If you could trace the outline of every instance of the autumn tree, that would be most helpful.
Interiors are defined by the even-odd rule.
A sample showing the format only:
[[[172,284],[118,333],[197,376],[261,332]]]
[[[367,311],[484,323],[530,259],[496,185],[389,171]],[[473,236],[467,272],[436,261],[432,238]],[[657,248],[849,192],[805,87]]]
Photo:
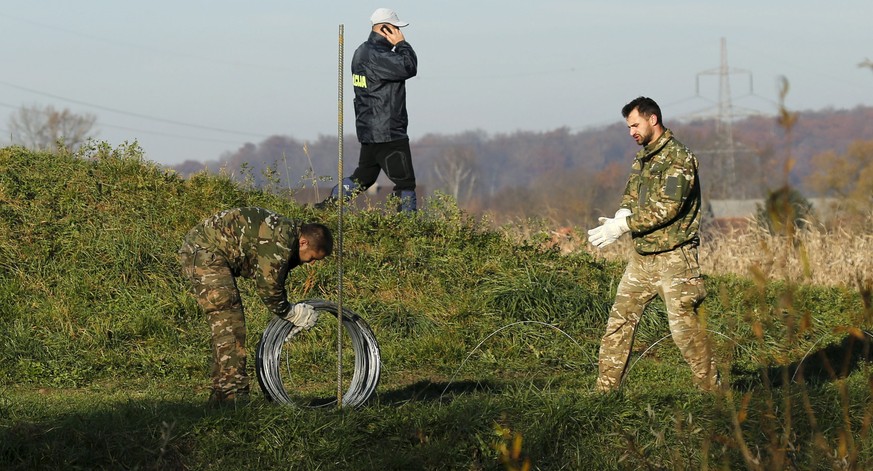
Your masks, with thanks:
[[[9,122],[12,143],[36,150],[55,150],[62,146],[71,149],[77,148],[84,143],[92,132],[97,116],[90,114],[81,115],[71,112],[68,108],[58,112],[51,105],[44,107],[34,106],[22,107],[11,115]]]
[[[813,171],[806,179],[807,184],[818,193],[845,199],[849,207],[856,211],[868,211],[873,205],[873,141],[855,141],[848,146],[845,154],[839,154],[833,151],[824,152],[814,156],[811,163]]]

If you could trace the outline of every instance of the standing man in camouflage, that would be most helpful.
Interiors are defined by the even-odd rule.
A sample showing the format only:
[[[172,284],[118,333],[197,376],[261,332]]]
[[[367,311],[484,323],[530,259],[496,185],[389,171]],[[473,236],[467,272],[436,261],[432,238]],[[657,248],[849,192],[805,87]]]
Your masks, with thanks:
[[[311,306],[301,303],[289,304],[285,287],[286,277],[292,268],[322,259],[331,254],[333,247],[332,234],[326,226],[317,223],[301,224],[262,208],[248,207],[221,211],[192,228],[186,236],[179,252],[183,273],[190,279],[194,293],[210,324],[213,363],[211,402],[221,402],[248,397],[249,381],[246,370],[246,326],[240,294],[236,284],[236,277],[254,279],[257,292],[271,312],[302,329],[310,329],[315,323],[319,315]]]
[[[631,233],[635,247],[619,285],[602,340],[599,356],[599,375],[596,386],[602,392],[618,390],[626,372],[636,326],[648,304],[658,295],[665,303],[672,337],[692,371],[694,383],[703,390],[712,391],[717,388],[718,376],[708,337],[698,318],[697,308],[706,295],[698,263],[699,229],[701,214],[701,194],[697,159],[690,150],[674,138],[673,133],[663,126],[661,111],[655,100],[640,96],[623,107],[622,115],[626,120],[631,137],[643,148],[636,155],[620,207],[613,218],[600,217],[601,226],[588,231],[590,243],[601,248],[615,241],[626,232]]]

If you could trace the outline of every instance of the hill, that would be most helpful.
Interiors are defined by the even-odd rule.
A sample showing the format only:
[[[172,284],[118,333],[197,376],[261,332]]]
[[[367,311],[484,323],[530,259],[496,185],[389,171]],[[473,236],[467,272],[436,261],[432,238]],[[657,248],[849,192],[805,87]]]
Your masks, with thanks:
[[[186,178],[143,159],[138,147],[97,145],[78,154],[33,152],[16,147],[0,149],[0,371],[0,463],[6,469],[68,468],[243,469],[491,469],[523,465],[525,458],[539,469],[752,467],[794,463],[801,468],[838,466],[861,469],[873,463],[871,394],[866,356],[869,346],[870,294],[847,289],[764,282],[733,277],[710,277],[703,313],[714,338],[728,389],[723,395],[704,395],[691,388],[690,374],[670,341],[662,305],[656,303],[639,327],[632,368],[622,394],[604,397],[593,391],[598,344],[622,266],[584,253],[565,255],[544,247],[547,231],[534,231],[522,242],[460,210],[451,198],[435,194],[422,211],[410,217],[380,207],[349,211],[344,220],[344,304],[368,321],[380,342],[384,375],[374,398],[361,409],[341,411],[274,406],[257,393],[250,404],[219,410],[206,409],[207,327],[180,273],[174,253],[188,228],[220,208],[259,205],[302,220],[318,220],[337,228],[336,216],[299,205],[288,192],[272,193],[232,181],[227,175],[196,174]],[[336,256],[290,276],[289,297],[296,299],[336,297]],[[241,283],[249,326],[249,347],[253,348],[269,317],[247,281]],[[316,356],[301,373],[312,383],[331,381],[324,358]]]

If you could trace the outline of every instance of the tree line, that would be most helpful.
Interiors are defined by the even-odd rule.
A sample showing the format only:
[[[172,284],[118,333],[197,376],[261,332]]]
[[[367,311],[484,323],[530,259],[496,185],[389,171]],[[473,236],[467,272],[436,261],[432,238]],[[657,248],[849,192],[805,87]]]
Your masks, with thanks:
[[[619,119],[614,124],[576,131],[565,127],[542,132],[520,131],[492,135],[478,129],[452,135],[428,134],[411,142],[420,194],[425,197],[439,190],[455,198],[461,207],[475,214],[488,213],[498,222],[522,218],[543,218],[562,225],[589,224],[599,215],[611,213],[617,205],[634,155],[639,149]],[[850,110],[830,109],[792,113],[790,126],[774,116],[751,116],[725,124],[712,119],[664,122],[682,142],[689,146],[699,158],[704,199],[762,199],[780,189],[790,188],[807,197],[832,196],[847,200],[846,208],[861,214],[873,205],[873,141],[864,138],[873,135],[873,107],[860,106]],[[323,135],[312,141],[302,141],[289,136],[274,135],[258,143],[248,143],[211,161],[187,161],[171,167],[184,176],[203,171],[227,173],[239,179],[249,179],[253,185],[299,190],[333,187],[337,168],[337,138]],[[93,131],[95,115],[81,115],[48,107],[23,107],[9,118],[12,143],[35,149],[77,148],[82,145]],[[353,169],[360,147],[352,134],[344,137],[346,167]]]
[[[561,128],[543,132],[523,131],[494,135],[478,130],[449,135],[429,134],[411,142],[419,188],[426,193],[439,191],[453,196],[462,207],[474,213],[489,213],[498,220],[535,217],[548,219],[560,224],[584,224],[615,209],[625,184],[633,157],[639,148],[628,135],[625,124],[619,120],[615,124],[577,131]],[[873,142],[862,137],[873,136],[873,107],[859,107],[849,110],[798,111],[795,124],[788,129],[771,116],[753,116],[731,122],[732,140],[726,142],[722,124],[712,119],[683,122],[665,120],[680,141],[689,146],[699,158],[705,199],[733,199],[766,198],[768,193],[789,185],[807,197],[832,196],[855,198],[858,208],[871,206],[873,171]],[[210,162],[188,161],[173,167],[185,176],[203,170],[214,172],[224,171],[241,178],[250,178],[255,185],[273,184],[280,188],[330,187],[335,182],[338,144],[336,137],[322,136],[313,141],[302,141],[286,136],[272,136],[258,144],[249,143]],[[348,168],[354,167],[360,147],[353,135],[344,137],[344,159]]]

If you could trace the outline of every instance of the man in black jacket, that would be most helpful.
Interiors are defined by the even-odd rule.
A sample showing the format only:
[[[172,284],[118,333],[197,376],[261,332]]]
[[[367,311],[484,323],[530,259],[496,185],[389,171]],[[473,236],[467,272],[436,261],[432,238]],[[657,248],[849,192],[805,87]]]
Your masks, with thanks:
[[[371,16],[372,29],[367,41],[360,45],[354,53],[351,64],[355,97],[356,130],[361,149],[357,167],[351,176],[343,179],[344,193],[348,195],[365,190],[375,183],[381,170],[394,184],[393,194],[399,199],[398,211],[415,211],[417,206],[415,177],[407,132],[408,120],[406,105],[405,81],[417,75],[417,56],[399,28],[409,25],[400,21],[396,13],[391,9],[379,8]],[[329,197],[315,206],[323,209],[338,198],[339,188],[334,187]]]

